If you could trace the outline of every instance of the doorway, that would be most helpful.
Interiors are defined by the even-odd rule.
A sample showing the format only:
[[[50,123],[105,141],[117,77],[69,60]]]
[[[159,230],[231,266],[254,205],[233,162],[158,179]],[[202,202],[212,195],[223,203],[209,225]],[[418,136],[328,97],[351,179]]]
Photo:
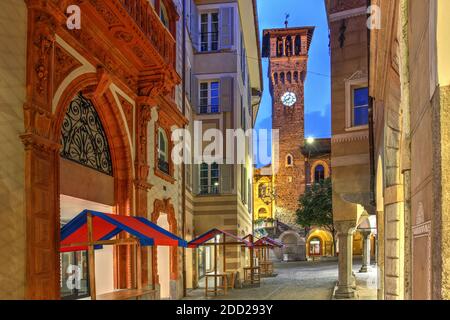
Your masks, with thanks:
[[[320,256],[321,254],[321,242],[319,238],[314,238],[310,240],[309,247],[309,255],[312,256]]]
[[[170,248],[166,246],[157,246],[157,266],[158,274],[160,289],[160,299],[170,299]],[[157,221],[157,225],[166,230],[170,230],[167,214],[161,213]]]
[[[78,251],[76,252],[66,252],[60,254],[61,267],[60,274],[61,299],[70,300],[89,298],[89,281],[88,258],[87,251]],[[104,246],[103,249],[95,251],[95,258],[96,262],[95,273],[96,290],[98,294],[108,293],[114,291],[114,279],[113,268],[114,255],[112,246]],[[113,207],[108,205],[103,204],[81,199],[65,195],[60,195],[60,210],[61,214],[60,221],[62,227],[85,209],[107,213],[112,212]]]

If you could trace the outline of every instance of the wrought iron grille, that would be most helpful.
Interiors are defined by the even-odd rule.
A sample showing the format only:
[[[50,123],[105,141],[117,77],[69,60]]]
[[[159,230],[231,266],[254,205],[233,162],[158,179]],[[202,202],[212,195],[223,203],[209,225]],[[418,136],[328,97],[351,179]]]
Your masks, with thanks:
[[[61,157],[75,162],[111,176],[113,175],[113,171],[110,151],[107,138],[105,132],[98,115],[91,101],[79,93],[70,104],[69,108],[65,116],[62,127],[61,136],[61,140],[62,148],[60,153]]]

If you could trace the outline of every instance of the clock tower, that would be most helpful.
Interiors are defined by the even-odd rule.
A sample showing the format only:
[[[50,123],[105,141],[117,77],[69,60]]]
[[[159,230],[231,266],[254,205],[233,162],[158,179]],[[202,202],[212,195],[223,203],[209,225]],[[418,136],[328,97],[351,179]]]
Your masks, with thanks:
[[[276,195],[275,200],[275,217],[281,221],[291,226],[296,225],[296,212],[300,195],[304,193],[306,181],[305,176],[305,159],[301,151],[305,139],[304,132],[304,86],[307,70],[308,54],[314,30],[314,27],[302,27],[298,28],[286,28],[263,30],[263,58],[269,58],[269,67],[270,91],[272,98],[272,130],[279,130],[279,144],[278,165],[273,165],[273,182]],[[277,159],[273,154],[273,162]]]

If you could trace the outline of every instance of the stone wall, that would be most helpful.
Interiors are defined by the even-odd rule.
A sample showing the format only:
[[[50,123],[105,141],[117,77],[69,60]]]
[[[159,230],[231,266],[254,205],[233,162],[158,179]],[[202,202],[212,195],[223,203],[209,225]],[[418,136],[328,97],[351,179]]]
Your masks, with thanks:
[[[26,48],[27,26],[27,9],[24,1],[10,0],[1,0],[0,5],[0,36],[2,44],[0,48],[0,144],[2,148],[0,155],[0,286],[0,299],[23,299],[25,286],[25,234],[24,183],[24,147],[19,137],[24,131],[23,114],[23,105],[25,101],[26,77]]]

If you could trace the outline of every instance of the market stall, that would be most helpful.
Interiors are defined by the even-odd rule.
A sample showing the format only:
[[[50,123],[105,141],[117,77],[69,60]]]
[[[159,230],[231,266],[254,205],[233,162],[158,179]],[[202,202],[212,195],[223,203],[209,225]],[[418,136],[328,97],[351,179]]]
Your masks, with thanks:
[[[228,288],[234,288],[235,272],[228,272],[226,268],[226,248],[232,246],[242,246],[251,247],[252,243],[244,239],[238,237],[228,232],[217,229],[212,229],[188,243],[188,248],[198,248],[202,246],[213,246],[214,250],[214,267],[213,272],[205,274],[205,297],[210,293],[215,295],[222,294],[226,295]],[[223,264],[222,271],[219,271],[218,264],[218,248],[221,247],[223,251]],[[209,286],[209,280],[212,280],[214,286]],[[221,236],[221,241],[218,240]]]
[[[116,215],[88,210],[84,210],[64,226],[61,230],[61,243],[60,252],[88,251],[89,275],[89,282],[90,296],[92,300],[100,299],[109,300],[115,300],[137,298],[147,295],[154,295],[154,289],[142,288],[141,259],[141,246],[163,246],[186,247],[187,243],[182,239],[146,219],[142,217]],[[123,246],[135,246],[136,258],[136,288],[129,290],[120,290],[100,296],[96,295],[95,268],[95,250],[101,250],[104,245]],[[118,235],[123,232],[130,234],[130,238],[117,238]]]
[[[277,247],[281,248],[284,245],[268,237],[264,237],[254,242],[254,245],[257,251],[257,255],[259,263],[260,268],[261,276],[272,276],[274,272],[273,263],[270,259],[270,249]]]

